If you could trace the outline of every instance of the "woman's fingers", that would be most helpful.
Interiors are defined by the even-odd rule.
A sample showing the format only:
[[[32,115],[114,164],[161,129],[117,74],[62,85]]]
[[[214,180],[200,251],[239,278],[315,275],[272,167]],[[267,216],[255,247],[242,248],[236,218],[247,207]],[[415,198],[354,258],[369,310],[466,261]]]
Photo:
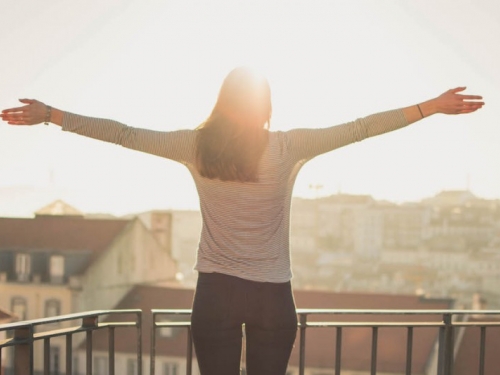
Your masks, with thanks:
[[[33,121],[33,116],[27,113],[19,112],[12,112],[8,113],[2,113],[0,116],[2,120],[7,122],[8,124],[15,125],[30,125]]]
[[[467,88],[465,87],[458,87],[448,90],[448,92],[455,93],[462,91],[463,91]]]
[[[43,122],[44,117],[46,113],[46,106],[42,103],[36,100],[32,99],[19,99],[19,101],[27,105],[5,109],[0,113],[0,118],[4,121],[11,125],[32,125],[37,124]]]
[[[458,97],[464,100],[481,100],[482,98],[482,96],[476,95],[467,95],[457,94]]]
[[[28,104],[32,104],[36,102],[36,100],[32,99],[19,99],[20,102]]]
[[[32,99],[19,99],[20,102],[28,105],[25,105],[20,107],[16,107],[5,109],[1,112],[3,113],[20,112],[27,110],[25,109],[27,109],[31,107],[29,106],[37,102],[36,100]]]
[[[29,106],[28,104],[27,106],[17,107],[6,109],[2,110],[2,113],[11,113],[22,112],[28,108]]]

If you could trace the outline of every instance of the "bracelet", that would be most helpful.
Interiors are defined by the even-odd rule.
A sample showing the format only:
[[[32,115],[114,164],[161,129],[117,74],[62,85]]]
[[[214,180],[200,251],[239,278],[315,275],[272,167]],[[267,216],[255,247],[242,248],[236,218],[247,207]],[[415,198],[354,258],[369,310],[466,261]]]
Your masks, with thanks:
[[[421,115],[422,119],[426,116],[423,115],[423,113],[418,103],[417,106],[417,107]]]
[[[46,106],[46,113],[44,123],[45,125],[49,125],[51,118],[51,113],[52,107],[47,105]]]

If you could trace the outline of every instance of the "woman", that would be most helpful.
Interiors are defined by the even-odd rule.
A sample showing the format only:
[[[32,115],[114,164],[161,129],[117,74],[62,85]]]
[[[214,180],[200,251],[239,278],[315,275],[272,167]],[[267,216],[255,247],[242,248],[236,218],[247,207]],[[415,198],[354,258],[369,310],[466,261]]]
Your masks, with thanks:
[[[337,126],[319,129],[296,129],[284,132],[268,131],[271,114],[271,94],[267,81],[246,68],[236,68],[224,79],[215,107],[207,120],[196,129],[165,132],[131,128],[112,120],[86,117],[61,111],[34,100],[21,100],[25,106],[3,110],[2,119],[13,125],[29,125],[51,122],[68,131],[171,159],[184,164],[191,172],[199,195],[203,224],[195,268],[199,273],[192,314],[192,333],[201,375],[239,375],[242,328],[244,323],[247,343],[247,374],[252,375],[277,375],[285,373],[296,334],[297,322],[293,297],[290,285],[289,222],[292,189],[297,173],[307,161],[318,155],[362,139],[395,130],[437,113],[460,114],[473,112],[484,106],[480,96],[459,94],[465,87],[450,90],[435,98],[417,105],[376,114]]]

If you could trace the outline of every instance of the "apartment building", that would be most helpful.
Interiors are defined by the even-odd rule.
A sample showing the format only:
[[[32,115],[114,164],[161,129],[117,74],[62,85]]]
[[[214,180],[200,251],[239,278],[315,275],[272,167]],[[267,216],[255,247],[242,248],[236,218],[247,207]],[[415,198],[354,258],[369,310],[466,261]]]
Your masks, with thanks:
[[[500,306],[500,293],[497,286],[499,281],[500,258],[497,254],[500,247],[500,205],[498,201],[481,199],[466,191],[445,191],[419,203],[398,204],[376,201],[369,197],[342,194],[311,200],[296,198],[292,207],[291,230],[292,263],[297,287],[343,291],[372,291],[402,293],[416,292],[439,296],[452,296],[465,305],[469,304],[473,293],[479,292],[487,296],[492,308]]]
[[[21,321],[91,310],[111,309],[138,283],[176,285],[177,264],[138,218],[127,219],[107,218],[87,218],[75,209],[61,201],[57,201],[38,211],[33,218],[0,218],[0,306],[5,306]],[[64,338],[51,339],[51,365],[54,371],[64,368]],[[34,358],[35,369],[43,369],[43,358]]]

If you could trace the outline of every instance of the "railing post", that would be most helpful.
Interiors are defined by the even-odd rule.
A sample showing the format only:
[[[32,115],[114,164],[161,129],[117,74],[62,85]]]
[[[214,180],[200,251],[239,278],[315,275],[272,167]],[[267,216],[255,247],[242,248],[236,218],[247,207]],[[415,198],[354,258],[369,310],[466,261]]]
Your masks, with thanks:
[[[84,317],[82,320],[82,327],[86,329],[86,375],[92,375],[93,367],[92,349],[93,345],[92,338],[92,331],[98,327],[98,318],[97,314],[92,316]]]
[[[440,330],[439,345],[438,371],[438,375],[452,375],[453,368],[454,352],[454,342],[452,320],[452,314],[445,313],[447,314],[443,314],[443,319],[444,327]]]
[[[484,375],[484,370],[485,370],[484,366],[485,358],[485,351],[486,331],[486,327],[481,325],[480,330],[480,345],[479,366],[479,375]]]
[[[155,367],[156,345],[156,313],[152,312],[151,334],[150,355],[150,375],[155,375]]]
[[[335,366],[335,375],[340,375],[341,371],[341,363],[342,343],[342,327],[337,327],[336,330],[336,345]]]
[[[109,356],[108,363],[108,374],[111,375],[115,375],[115,328],[113,327],[109,327],[108,330],[108,358]]]
[[[66,374],[72,374],[73,372],[73,368],[72,370],[73,364],[72,344],[72,335],[67,333],[66,338]]]
[[[143,370],[142,357],[142,312],[138,312],[137,315],[137,355],[138,371],[138,375],[142,375]]]
[[[14,341],[22,341],[21,343],[17,343],[14,347],[14,374],[33,375],[33,326],[26,326],[14,329]]]
[[[378,327],[373,327],[372,330],[372,343],[371,364],[371,375],[376,375],[377,369],[376,371],[377,365],[377,356],[378,336]]]
[[[50,374],[50,369],[51,365],[50,362],[50,338],[45,338],[44,341],[44,374]]]
[[[191,330],[189,325],[187,329],[187,336],[188,334],[187,341],[187,354],[186,375],[191,375],[192,373],[193,350],[192,335]]]
[[[409,326],[408,328],[407,326],[407,342],[406,363],[406,371],[405,375],[411,375],[412,369],[412,361],[413,341],[413,327]]]
[[[299,375],[304,375],[305,367],[305,356],[306,334],[307,318],[307,314],[300,314],[299,317],[300,327],[300,331],[299,364]]]

